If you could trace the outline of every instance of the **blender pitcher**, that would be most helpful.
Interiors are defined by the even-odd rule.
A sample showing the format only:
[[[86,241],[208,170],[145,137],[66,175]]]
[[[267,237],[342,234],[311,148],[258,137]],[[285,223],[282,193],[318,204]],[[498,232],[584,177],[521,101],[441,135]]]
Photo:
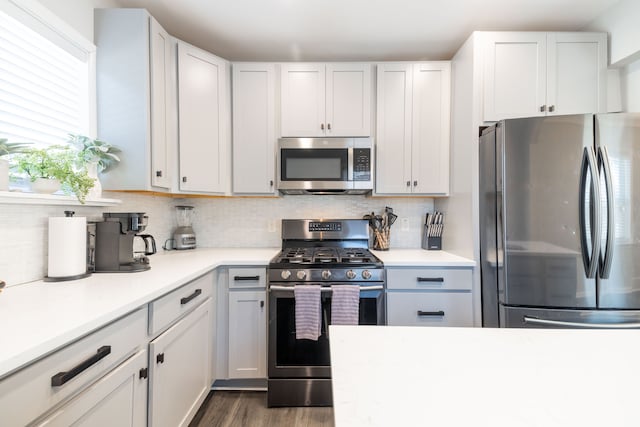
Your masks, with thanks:
[[[177,225],[179,225],[174,232],[173,237],[175,248],[179,250],[188,249],[192,249],[196,247],[196,237],[192,227],[192,223],[194,212],[194,206],[176,206]]]

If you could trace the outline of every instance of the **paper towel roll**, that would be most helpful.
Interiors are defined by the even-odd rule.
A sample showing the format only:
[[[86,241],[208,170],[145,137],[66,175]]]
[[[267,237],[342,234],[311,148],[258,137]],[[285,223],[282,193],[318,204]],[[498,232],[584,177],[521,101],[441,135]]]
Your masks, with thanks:
[[[87,236],[87,225],[85,217],[49,217],[49,224],[48,265],[48,277],[63,279],[85,274],[87,271],[86,256]]]

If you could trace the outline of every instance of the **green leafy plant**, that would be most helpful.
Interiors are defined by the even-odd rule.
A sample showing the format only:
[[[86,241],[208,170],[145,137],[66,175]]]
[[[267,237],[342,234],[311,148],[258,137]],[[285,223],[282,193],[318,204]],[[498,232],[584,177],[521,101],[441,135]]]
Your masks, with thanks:
[[[96,162],[98,166],[98,171],[103,173],[107,172],[118,164],[120,160],[116,153],[121,153],[120,149],[104,141],[77,134],[69,134],[69,143],[78,151],[78,163],[83,167],[90,163]]]
[[[32,144],[26,143],[9,143],[7,138],[0,138],[0,157],[7,155],[15,154],[23,152],[27,148]]]
[[[63,191],[67,194],[74,193],[80,202],[84,204],[87,194],[94,185],[94,180],[88,176],[86,170],[76,170],[77,154],[70,147],[60,146],[52,146],[44,149],[29,148],[18,154],[14,158],[15,164],[14,168],[19,172],[25,173],[33,183],[37,178],[52,179],[56,179],[61,183]]]

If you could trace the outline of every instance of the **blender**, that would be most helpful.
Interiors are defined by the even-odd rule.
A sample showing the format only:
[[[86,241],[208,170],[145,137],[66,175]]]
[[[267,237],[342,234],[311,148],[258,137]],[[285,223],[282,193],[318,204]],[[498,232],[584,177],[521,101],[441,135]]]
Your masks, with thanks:
[[[194,206],[176,206],[177,225],[179,225],[174,232],[173,237],[175,248],[179,250],[188,249],[192,249],[196,247],[196,237],[192,227],[192,223],[194,211]]]

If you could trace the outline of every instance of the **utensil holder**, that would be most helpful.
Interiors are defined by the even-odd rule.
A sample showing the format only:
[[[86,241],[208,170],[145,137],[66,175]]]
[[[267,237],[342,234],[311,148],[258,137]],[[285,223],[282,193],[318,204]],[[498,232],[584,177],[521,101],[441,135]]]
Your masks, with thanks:
[[[442,243],[441,230],[439,236],[433,236],[434,231],[433,231],[432,227],[425,226],[423,229],[422,244],[422,248],[426,250],[442,250]]]
[[[390,244],[390,228],[386,228],[381,230],[373,229],[373,250],[379,250],[383,251],[385,250],[389,250]]]

